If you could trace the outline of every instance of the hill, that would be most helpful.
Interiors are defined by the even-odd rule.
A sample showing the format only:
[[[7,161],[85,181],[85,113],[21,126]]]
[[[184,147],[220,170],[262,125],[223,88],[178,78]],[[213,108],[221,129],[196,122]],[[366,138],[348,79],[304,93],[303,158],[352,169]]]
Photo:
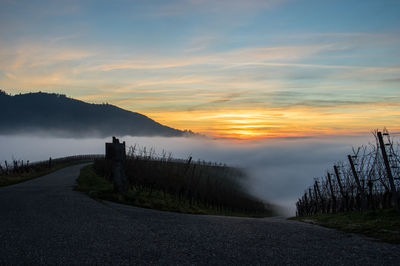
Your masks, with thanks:
[[[157,122],[142,114],[125,110],[109,104],[91,104],[59,94],[38,92],[39,93],[30,93],[11,96],[0,90],[0,134],[8,134],[43,133],[47,135],[70,137],[106,137],[114,135],[149,136],[181,136],[187,134],[187,131],[182,131],[165,126]]]

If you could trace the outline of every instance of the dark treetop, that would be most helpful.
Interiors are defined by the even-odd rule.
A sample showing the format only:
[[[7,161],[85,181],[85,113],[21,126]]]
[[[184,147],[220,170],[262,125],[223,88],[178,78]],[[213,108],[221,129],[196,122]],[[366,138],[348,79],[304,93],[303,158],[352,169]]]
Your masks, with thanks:
[[[141,114],[125,110],[109,104],[92,104],[66,97],[65,95],[44,93],[30,93],[11,96],[0,90],[0,134],[11,134],[39,132],[59,136],[99,136],[104,137],[114,135],[153,136],[180,136],[189,133],[165,126]]]

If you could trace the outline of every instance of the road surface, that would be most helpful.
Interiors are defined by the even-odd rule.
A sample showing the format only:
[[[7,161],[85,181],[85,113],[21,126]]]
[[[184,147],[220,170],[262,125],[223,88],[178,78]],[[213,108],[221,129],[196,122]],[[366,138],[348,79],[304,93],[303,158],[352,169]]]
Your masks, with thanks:
[[[69,167],[43,177],[8,187],[0,188],[0,265],[105,265],[242,265],[400,265],[400,245],[391,245],[363,237],[317,226],[278,218],[269,218],[261,219],[191,215],[157,211],[110,203],[100,203],[72,189],[82,165]]]

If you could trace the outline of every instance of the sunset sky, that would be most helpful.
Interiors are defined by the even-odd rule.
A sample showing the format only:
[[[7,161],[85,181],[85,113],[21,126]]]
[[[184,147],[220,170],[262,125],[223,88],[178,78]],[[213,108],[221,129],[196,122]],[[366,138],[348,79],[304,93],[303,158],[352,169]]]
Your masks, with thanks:
[[[0,0],[0,88],[12,94],[34,91],[57,92],[92,103],[107,102],[129,110],[144,114],[159,122],[180,129],[188,129],[218,137],[246,138],[357,134],[385,126],[394,131],[400,131],[400,0],[337,0],[333,1],[309,0],[186,0],[78,1],[22,1]]]

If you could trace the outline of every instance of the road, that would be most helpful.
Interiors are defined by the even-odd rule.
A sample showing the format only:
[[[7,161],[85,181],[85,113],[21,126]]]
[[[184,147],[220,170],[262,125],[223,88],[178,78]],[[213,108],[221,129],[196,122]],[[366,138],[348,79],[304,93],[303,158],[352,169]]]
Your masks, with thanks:
[[[110,203],[100,203],[72,189],[82,165],[76,165],[56,172],[43,177],[0,189],[0,265],[111,265],[205,265],[380,265],[400,265],[400,245],[391,245],[363,237],[317,226],[278,218],[266,218],[262,219],[190,215],[157,211]]]

